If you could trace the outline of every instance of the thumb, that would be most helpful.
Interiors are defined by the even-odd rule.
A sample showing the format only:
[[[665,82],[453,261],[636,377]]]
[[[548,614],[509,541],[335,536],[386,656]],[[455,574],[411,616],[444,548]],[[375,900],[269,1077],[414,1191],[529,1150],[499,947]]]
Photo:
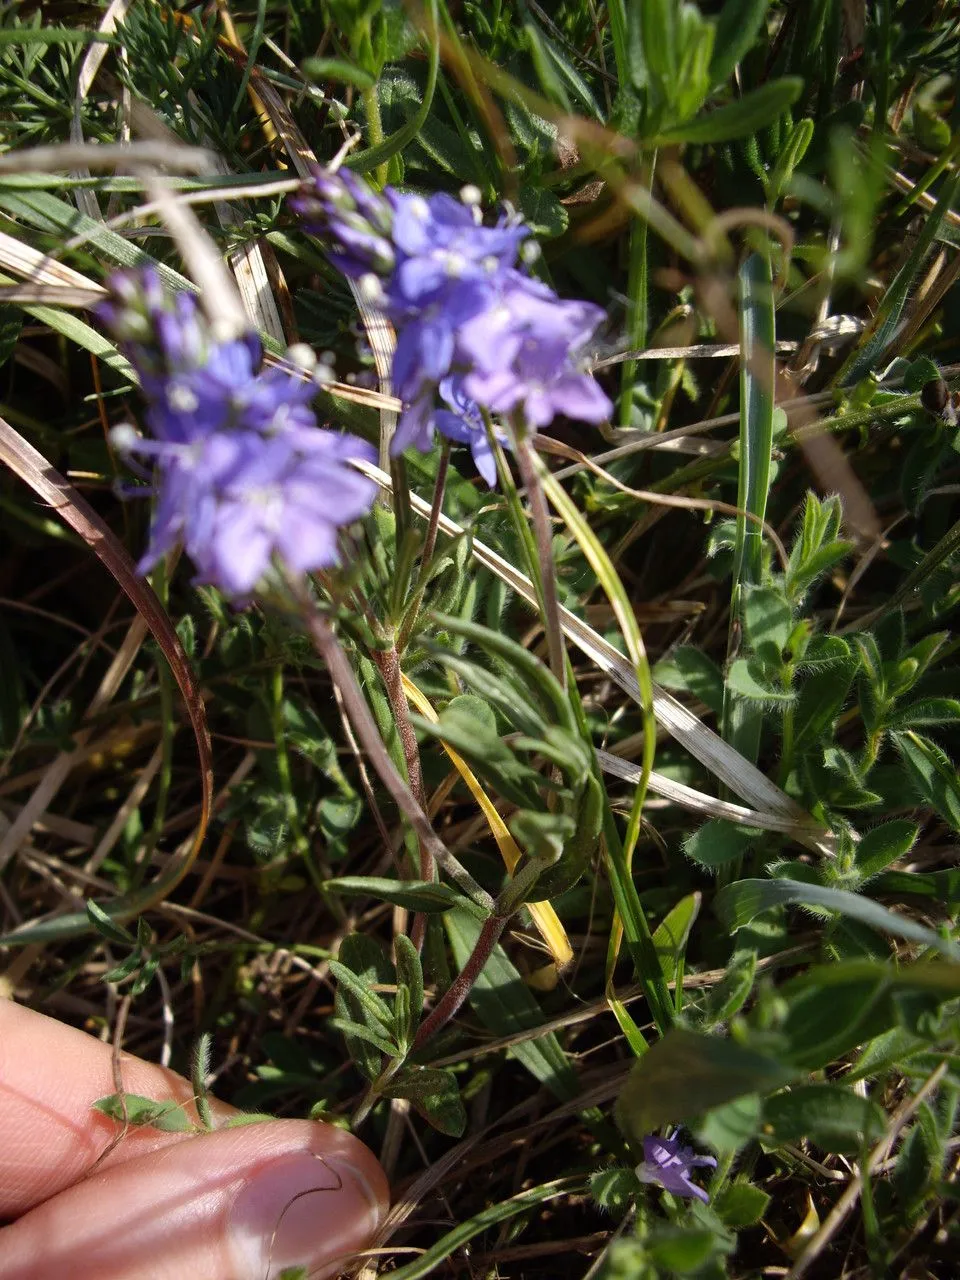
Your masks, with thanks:
[[[276,1280],[288,1268],[300,1268],[312,1280],[336,1276],[350,1255],[368,1245],[388,1208],[388,1186],[377,1161],[360,1142],[336,1128],[305,1121],[271,1121],[199,1135],[105,1168],[48,1200],[0,1232],[0,1280],[49,1280],[50,1276],[68,1275],[74,1280],[250,1280]]]

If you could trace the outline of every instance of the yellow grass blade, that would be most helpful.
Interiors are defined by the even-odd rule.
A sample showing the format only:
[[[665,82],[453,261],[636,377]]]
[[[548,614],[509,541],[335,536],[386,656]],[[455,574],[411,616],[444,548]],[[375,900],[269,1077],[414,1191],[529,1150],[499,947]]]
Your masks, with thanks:
[[[509,872],[513,872],[521,858],[520,850],[499,813],[466,762],[453,748],[443,743],[444,749],[483,812]],[[561,971],[573,960],[573,952],[565,930],[550,902],[543,901],[525,904],[551,955],[556,970]],[[417,686],[406,675],[402,674],[403,689],[408,699],[424,717],[436,723],[439,718],[431,703]],[[536,985],[543,986],[545,975],[541,975]]]

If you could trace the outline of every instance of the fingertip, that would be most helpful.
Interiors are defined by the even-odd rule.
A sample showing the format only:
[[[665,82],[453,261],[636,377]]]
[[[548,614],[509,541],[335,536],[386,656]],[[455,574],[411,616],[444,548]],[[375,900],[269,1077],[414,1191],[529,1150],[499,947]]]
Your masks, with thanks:
[[[270,1121],[199,1136],[106,1169],[58,1195],[0,1233],[3,1280],[35,1280],[65,1273],[78,1280],[181,1280],[186,1274],[199,1280],[276,1280],[285,1269],[302,1265],[315,1280],[336,1276],[349,1257],[369,1246],[389,1207],[388,1183],[375,1157],[359,1140],[331,1126],[305,1121]]]

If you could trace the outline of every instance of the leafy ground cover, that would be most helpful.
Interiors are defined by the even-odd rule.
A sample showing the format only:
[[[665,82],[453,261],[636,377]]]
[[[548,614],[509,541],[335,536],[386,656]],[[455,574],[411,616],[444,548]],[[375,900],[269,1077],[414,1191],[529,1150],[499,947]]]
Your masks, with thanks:
[[[9,992],[185,1070],[238,1106],[350,1125],[381,1156],[398,1196],[377,1256],[356,1270],[412,1278],[954,1275],[958,1246],[957,69],[960,21],[946,0],[160,5],[7,8],[0,19],[0,947]],[[152,270],[167,299],[199,287],[212,346],[245,315],[273,372],[273,389],[320,358],[312,408],[323,425],[366,442],[370,514],[344,523],[340,566],[273,542],[286,567],[223,561],[187,538],[202,584],[169,540],[137,573],[151,531],[140,435],[156,426],[166,375],[102,303],[117,268]],[[391,266],[344,270],[342,205],[316,226],[291,196],[315,164],[341,166],[375,220],[378,191],[460,200],[531,229],[518,270],[603,323],[588,325],[555,419],[539,434],[531,396],[391,456],[395,335],[437,318]],[[427,393],[435,330],[394,368],[394,390]]]

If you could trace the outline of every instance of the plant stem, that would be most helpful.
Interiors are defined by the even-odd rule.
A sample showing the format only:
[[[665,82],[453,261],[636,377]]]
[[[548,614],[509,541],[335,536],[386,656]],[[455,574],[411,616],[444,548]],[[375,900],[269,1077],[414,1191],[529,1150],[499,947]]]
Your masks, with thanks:
[[[565,650],[560,621],[555,568],[552,551],[552,534],[549,512],[534,460],[532,447],[525,433],[518,431],[516,435],[516,454],[521,477],[526,490],[539,561],[542,611],[551,671],[562,687],[566,689],[567,671]]]
[[[367,123],[367,130],[371,149],[380,145],[384,139],[383,127],[378,94],[376,84],[370,88],[363,91],[362,96]],[[376,166],[375,173],[377,181],[381,187],[386,185],[388,178],[387,163],[383,162]]]
[[[414,1052],[418,1050],[455,1015],[467,998],[473,986],[505,929],[509,916],[490,915],[483,924],[474,949],[454,981],[419,1027],[412,1046]]]
[[[291,580],[303,621],[318,653],[328,667],[331,677],[338,686],[346,713],[360,742],[389,793],[433,858],[467,897],[487,911],[493,910],[494,900],[473,879],[450,853],[434,832],[426,813],[396,769],[383,742],[346,654],[339,642],[328,619],[321,613],[299,584]]]

